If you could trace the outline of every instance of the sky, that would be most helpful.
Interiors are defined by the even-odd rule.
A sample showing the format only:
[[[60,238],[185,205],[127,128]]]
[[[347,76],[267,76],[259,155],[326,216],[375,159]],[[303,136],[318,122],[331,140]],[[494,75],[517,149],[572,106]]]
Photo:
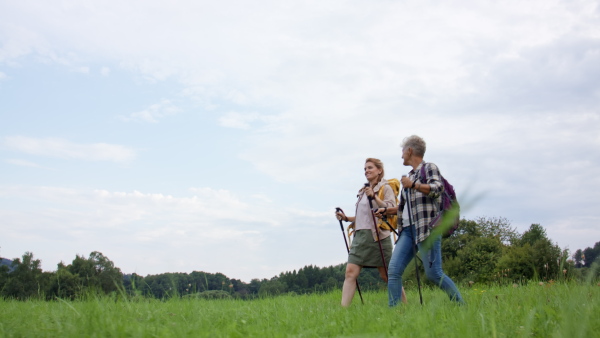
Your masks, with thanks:
[[[599,0],[465,1],[210,1],[20,1],[0,0],[0,256],[12,259],[31,251],[46,271],[55,271],[57,264],[99,250],[125,273],[150,274],[201,271],[219,273],[245,281],[267,278],[308,265],[323,267],[346,262],[346,249],[333,208],[340,207],[352,215],[358,190],[364,183],[363,163],[368,156],[383,160],[387,178],[399,177],[410,170],[402,164],[400,143],[414,133],[427,141],[425,160],[435,163],[457,191],[463,218],[504,217],[522,234],[533,223],[542,224],[551,240],[571,253],[600,241],[600,210],[595,199],[600,188],[600,9]]]

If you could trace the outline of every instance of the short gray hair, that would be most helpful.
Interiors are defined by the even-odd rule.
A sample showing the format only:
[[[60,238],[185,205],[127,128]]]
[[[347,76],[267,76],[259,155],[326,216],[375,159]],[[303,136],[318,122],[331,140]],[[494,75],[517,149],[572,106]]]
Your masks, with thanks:
[[[415,155],[419,157],[423,157],[425,153],[426,149],[426,142],[420,137],[416,135],[411,135],[411,136],[404,138],[401,145],[402,149],[409,148],[413,149]]]

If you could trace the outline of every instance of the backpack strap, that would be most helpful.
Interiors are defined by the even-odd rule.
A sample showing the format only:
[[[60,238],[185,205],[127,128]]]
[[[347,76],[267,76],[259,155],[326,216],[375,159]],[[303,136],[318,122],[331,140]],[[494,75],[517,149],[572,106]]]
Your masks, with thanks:
[[[356,231],[355,228],[355,222],[352,222],[347,228],[347,234],[348,238],[349,248],[351,248],[352,244],[353,235],[354,235]]]
[[[421,166],[419,179],[421,180],[421,183],[427,183],[426,166],[427,163],[423,161]]]
[[[421,180],[421,183],[427,184],[427,172],[426,168],[427,162],[423,161],[421,166],[419,179]],[[434,204],[436,207],[438,213],[442,211],[443,207],[444,206],[440,204],[443,203],[440,201],[438,205],[438,203],[434,203]],[[426,196],[429,198],[429,197],[427,194]],[[442,179],[443,181],[443,176]]]

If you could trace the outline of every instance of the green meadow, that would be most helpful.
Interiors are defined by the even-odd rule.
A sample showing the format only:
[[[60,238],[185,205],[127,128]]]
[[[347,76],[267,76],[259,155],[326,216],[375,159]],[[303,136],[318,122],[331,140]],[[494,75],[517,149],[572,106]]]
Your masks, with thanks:
[[[460,289],[468,304],[462,307],[451,303],[441,290],[427,287],[423,289],[424,304],[420,306],[418,290],[407,289],[409,304],[393,308],[387,307],[387,294],[384,290],[362,293],[366,303],[362,305],[357,294],[351,307],[343,309],[339,306],[341,291],[303,295],[286,295],[249,300],[229,299],[211,300],[188,297],[175,297],[164,301],[144,298],[125,298],[118,296],[93,296],[78,300],[30,301],[0,300],[0,337],[259,337],[342,337],[346,336],[467,337],[600,337],[600,286],[593,283],[549,283],[541,284],[532,283],[522,286],[474,287]]]

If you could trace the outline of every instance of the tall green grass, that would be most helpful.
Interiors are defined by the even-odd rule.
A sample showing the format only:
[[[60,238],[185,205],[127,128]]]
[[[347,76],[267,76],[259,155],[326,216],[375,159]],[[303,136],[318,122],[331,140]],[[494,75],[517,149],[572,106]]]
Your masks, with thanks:
[[[459,306],[451,303],[440,289],[426,288],[423,292],[425,305],[419,305],[417,290],[408,290],[409,305],[388,308],[386,291],[364,292],[365,305],[361,305],[358,294],[350,308],[340,308],[341,292],[295,296],[290,295],[251,300],[213,300],[186,298],[175,298],[164,301],[139,298],[124,300],[120,297],[89,297],[85,300],[67,301],[30,301],[0,300],[0,337],[243,337],[254,336],[281,337],[290,336],[307,337],[340,336],[473,337],[600,337],[600,287],[595,284],[556,283],[532,284],[526,286],[479,288],[475,285],[471,288],[461,290],[469,305]]]

